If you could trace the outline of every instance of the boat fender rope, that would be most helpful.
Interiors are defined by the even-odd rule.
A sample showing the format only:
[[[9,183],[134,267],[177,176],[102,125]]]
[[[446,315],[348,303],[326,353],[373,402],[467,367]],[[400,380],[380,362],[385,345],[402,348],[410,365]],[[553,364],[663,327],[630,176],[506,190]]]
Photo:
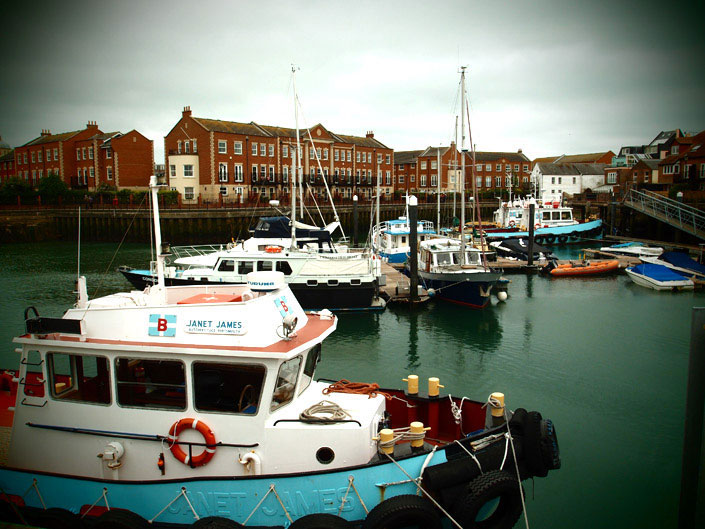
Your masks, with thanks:
[[[80,519],[85,518],[88,514],[97,504],[102,498],[105,502],[106,510],[110,511],[111,509],[108,502],[107,495],[108,490],[107,487],[104,487],[101,494],[81,516]]]
[[[466,448],[460,441],[456,439],[454,442],[460,446],[474,461],[477,465],[481,475],[484,473],[480,462],[475,455]]]
[[[447,518],[451,521],[451,523],[459,529],[463,529],[462,525],[461,525],[436,501],[423,487],[419,485],[418,488]],[[385,453],[392,463],[398,467],[401,471],[410,481],[415,482],[416,480],[408,473],[406,471],[391,455]]]
[[[242,522],[242,527],[246,526],[248,521],[262,504],[269,494],[272,492],[274,493],[278,501],[282,507],[286,516],[290,523],[294,523],[282,501],[275,489],[275,484],[271,483],[268,491],[264,494],[262,498],[254,508],[247,518]]]
[[[344,495],[341,501],[341,504],[338,510],[337,516],[340,516],[345,505],[346,500],[350,490],[352,488],[356,494],[361,505],[365,511],[366,514],[369,514],[369,511],[364,502],[357,489],[354,484],[354,476],[349,474],[348,479],[348,486]]]
[[[36,478],[34,478],[32,483],[22,496],[23,500],[27,494],[33,489],[35,490],[44,510],[48,509],[47,508],[42,496],[39,490],[38,486],[38,482]]]
[[[419,473],[419,476],[416,481],[417,485],[417,489],[416,494],[421,496],[421,491],[420,493],[422,478],[423,480],[423,474],[425,470],[430,463],[436,451],[437,447],[438,446],[434,445],[431,451],[426,458],[423,463]]]
[[[504,412],[505,423],[507,426],[507,433],[506,433],[508,445],[511,445],[512,453],[517,479],[519,490],[519,495],[521,499],[522,508],[526,529],[530,529],[524,496],[521,481],[521,477],[518,465],[517,457],[512,435],[509,426],[508,418],[506,406]]]
[[[182,487],[178,495],[172,500],[160,511],[153,518],[148,521],[149,524],[151,524],[165,511],[182,496],[183,496],[187,503],[196,521],[200,519],[199,515],[196,512],[186,493],[186,488]]]

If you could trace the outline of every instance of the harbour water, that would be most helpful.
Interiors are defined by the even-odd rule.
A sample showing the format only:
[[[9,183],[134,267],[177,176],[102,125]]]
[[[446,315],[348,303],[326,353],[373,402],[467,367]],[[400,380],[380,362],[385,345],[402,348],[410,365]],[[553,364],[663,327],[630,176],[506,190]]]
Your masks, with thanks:
[[[439,377],[447,392],[483,401],[493,391],[505,392],[508,406],[538,410],[556,424],[564,467],[525,485],[529,523],[535,528],[676,528],[691,316],[692,307],[705,305],[705,293],[658,293],[632,284],[625,275],[586,279],[549,279],[539,276],[512,275],[508,301],[478,312],[438,302],[414,309],[392,306],[382,313],[341,314],[338,329],[325,343],[317,377],[377,382],[383,386],[399,386],[408,374]],[[0,367],[17,367],[12,337],[23,332],[24,309],[34,305],[42,316],[59,316],[75,300],[72,292],[76,274],[76,243],[43,243],[0,246],[0,319]],[[124,245],[115,256],[115,244],[89,244],[82,247],[81,273],[87,276],[89,297],[130,288],[128,284],[115,270],[118,265],[145,266],[151,253],[148,245]]]

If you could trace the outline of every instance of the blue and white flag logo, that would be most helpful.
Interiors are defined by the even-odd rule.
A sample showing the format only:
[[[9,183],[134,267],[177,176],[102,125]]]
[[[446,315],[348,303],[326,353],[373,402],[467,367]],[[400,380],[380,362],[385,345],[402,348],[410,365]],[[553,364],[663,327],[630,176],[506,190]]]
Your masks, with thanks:
[[[176,332],[176,315],[172,315],[150,314],[148,332],[149,336],[175,337]]]
[[[274,302],[278,309],[282,318],[284,318],[290,311],[289,306],[288,308],[286,297],[284,296],[280,296],[275,299]]]

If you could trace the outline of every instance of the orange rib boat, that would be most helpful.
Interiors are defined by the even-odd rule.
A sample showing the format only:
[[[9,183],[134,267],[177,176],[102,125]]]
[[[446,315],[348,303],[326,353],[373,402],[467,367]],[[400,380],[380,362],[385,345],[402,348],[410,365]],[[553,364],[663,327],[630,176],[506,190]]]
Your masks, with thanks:
[[[614,272],[619,269],[619,260],[611,260],[612,261],[589,262],[591,261],[571,262],[558,265],[550,270],[550,274],[555,277],[590,275],[606,274]]]

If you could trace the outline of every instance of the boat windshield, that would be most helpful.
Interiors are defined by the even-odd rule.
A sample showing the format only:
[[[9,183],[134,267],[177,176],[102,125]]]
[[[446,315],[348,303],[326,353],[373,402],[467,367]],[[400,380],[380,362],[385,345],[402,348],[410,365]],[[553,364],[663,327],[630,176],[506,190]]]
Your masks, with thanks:
[[[280,407],[289,402],[293,399],[295,388],[302,359],[300,355],[284,363],[280,367],[272,399],[271,406],[272,411]]]
[[[453,254],[449,252],[442,252],[444,253],[440,253],[436,254],[436,260],[438,265],[448,265],[452,264],[453,260]]]

